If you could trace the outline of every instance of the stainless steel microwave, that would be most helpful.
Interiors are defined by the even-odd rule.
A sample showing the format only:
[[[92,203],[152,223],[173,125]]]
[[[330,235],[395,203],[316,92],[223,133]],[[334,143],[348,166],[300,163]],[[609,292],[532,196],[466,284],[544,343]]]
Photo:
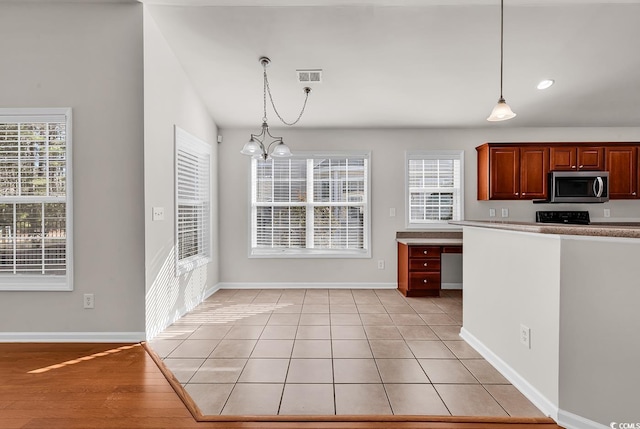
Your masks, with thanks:
[[[609,201],[609,172],[605,171],[582,171],[578,172],[566,171],[554,171],[549,173],[548,188],[548,198],[547,202],[554,203],[600,203]]]

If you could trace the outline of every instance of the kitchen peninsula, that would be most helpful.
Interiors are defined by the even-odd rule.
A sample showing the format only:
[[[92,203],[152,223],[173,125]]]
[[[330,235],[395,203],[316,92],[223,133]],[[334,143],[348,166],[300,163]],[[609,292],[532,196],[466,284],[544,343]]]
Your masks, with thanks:
[[[637,403],[640,374],[637,365],[640,360],[640,310],[640,225],[557,225],[511,222],[460,221],[451,223],[463,227],[464,258],[463,263],[463,325],[460,335],[497,368],[536,405],[562,425],[572,427],[600,427],[615,422],[639,422]]]

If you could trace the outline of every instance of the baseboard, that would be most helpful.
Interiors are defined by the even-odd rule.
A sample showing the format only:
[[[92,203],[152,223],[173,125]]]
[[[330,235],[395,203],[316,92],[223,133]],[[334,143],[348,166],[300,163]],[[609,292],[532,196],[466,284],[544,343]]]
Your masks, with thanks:
[[[206,287],[202,294],[199,302],[195,303],[191,306],[185,306],[175,309],[158,322],[155,323],[154,326],[149,326],[149,322],[147,321],[146,341],[149,341],[156,337],[161,332],[176,321],[191,311],[214,293],[220,289],[220,283]]]
[[[144,341],[145,337],[145,332],[0,332],[0,342],[49,342],[56,343],[60,342],[73,343],[77,342],[94,343],[135,343]]]
[[[205,289],[203,297],[203,301],[210,297],[212,295],[216,292],[221,289],[221,285],[222,284],[218,283],[214,285]]]
[[[314,282],[271,282],[267,283],[261,282],[222,282],[217,285],[221,289],[397,289],[397,283],[362,283]]]
[[[446,290],[462,290],[463,288],[463,284],[461,283],[441,283],[441,289]]]
[[[568,429],[605,429],[615,426],[604,425],[569,412],[560,409],[558,412],[558,416],[557,423],[562,426]]]
[[[491,364],[526,397],[546,415],[557,421],[558,419],[558,406],[556,405],[541,393],[523,377],[463,327],[460,332],[460,336],[479,353]]]

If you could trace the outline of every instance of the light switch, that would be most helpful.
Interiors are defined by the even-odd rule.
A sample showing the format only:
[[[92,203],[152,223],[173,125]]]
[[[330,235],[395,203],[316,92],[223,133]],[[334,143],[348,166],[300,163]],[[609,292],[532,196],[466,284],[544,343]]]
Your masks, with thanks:
[[[160,221],[164,220],[164,207],[153,207],[152,212],[152,220],[155,221]]]
[[[389,216],[391,217],[395,217],[396,215],[396,209],[394,208],[390,208],[389,211]]]

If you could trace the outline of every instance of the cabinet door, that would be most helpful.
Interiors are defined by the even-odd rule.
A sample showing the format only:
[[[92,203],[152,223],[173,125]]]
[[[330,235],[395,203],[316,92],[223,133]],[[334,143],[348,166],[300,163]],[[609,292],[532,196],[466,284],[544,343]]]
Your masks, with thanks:
[[[577,170],[577,161],[576,159],[577,151],[575,147],[563,146],[556,147],[550,147],[550,171],[570,171]]]
[[[618,147],[605,147],[606,170],[609,171],[609,191],[610,199],[631,199],[638,198],[638,161],[637,148],[630,146],[622,146]]]
[[[502,200],[519,199],[520,177],[519,171],[520,163],[520,149],[517,147],[491,147],[489,156],[490,172],[489,178],[490,182],[490,199],[498,199]]]
[[[520,197],[523,199],[545,199],[547,192],[547,183],[549,168],[549,147],[523,147],[520,147]]]
[[[605,166],[604,155],[604,147],[578,147],[577,150],[578,170],[583,170],[600,171],[604,170]]]

